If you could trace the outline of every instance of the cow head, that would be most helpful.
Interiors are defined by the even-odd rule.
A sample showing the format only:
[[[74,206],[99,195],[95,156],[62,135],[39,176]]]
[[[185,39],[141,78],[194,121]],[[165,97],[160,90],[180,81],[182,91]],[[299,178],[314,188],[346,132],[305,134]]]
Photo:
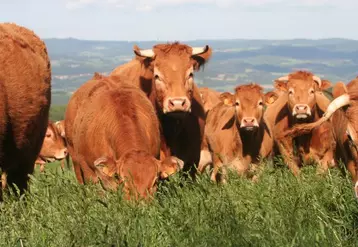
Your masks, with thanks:
[[[162,179],[168,178],[170,176],[178,172],[183,169],[184,163],[183,161],[173,156],[169,156],[162,161],[158,161],[159,173],[159,177]]]
[[[288,101],[288,107],[292,115],[296,120],[305,121],[311,118],[313,110],[316,105],[316,98],[315,94],[316,90],[320,90],[322,85],[321,79],[309,72],[303,71],[297,71],[286,76],[279,78],[275,81],[276,85],[274,85],[287,93]]]
[[[60,160],[65,158],[67,156],[68,152],[66,147],[65,140],[61,135],[55,123],[49,122],[46,133],[41,150],[39,155],[41,159],[48,161]]]
[[[258,128],[263,116],[265,101],[263,93],[263,88],[255,83],[252,83],[247,85],[242,85],[235,88],[235,92],[230,101],[228,98],[228,103],[235,107],[235,111],[236,121],[239,125],[241,130],[252,131]]]
[[[197,48],[199,47],[192,47],[176,42],[172,44],[159,44],[148,50],[142,50],[135,46],[134,51],[138,59],[142,59],[143,63],[150,67],[153,73],[153,83],[155,87],[157,98],[157,103],[164,114],[176,112],[191,112],[191,107],[193,94],[194,80],[194,72],[207,62],[211,55],[211,48],[208,46]]]

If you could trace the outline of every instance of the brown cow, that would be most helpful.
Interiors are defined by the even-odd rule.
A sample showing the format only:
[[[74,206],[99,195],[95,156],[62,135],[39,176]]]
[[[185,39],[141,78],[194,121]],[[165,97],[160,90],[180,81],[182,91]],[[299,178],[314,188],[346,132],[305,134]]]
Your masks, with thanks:
[[[273,127],[273,135],[279,152],[283,157],[285,162],[296,176],[299,174],[299,166],[304,162],[314,160],[319,163],[319,172],[325,172],[328,168],[330,163],[334,164],[333,158],[335,147],[335,143],[332,132],[332,127],[330,123],[326,123],[318,128],[309,133],[293,138],[290,135],[282,136],[283,133],[297,123],[305,123],[315,121],[321,117],[329,104],[329,99],[325,97],[321,90],[322,83],[320,78],[309,72],[302,71],[298,71],[276,80],[280,84],[280,88],[284,93],[272,104],[266,109],[266,115],[268,120]],[[293,155],[293,146],[296,145],[298,155]]]
[[[43,144],[37,159],[35,162],[35,167],[38,163],[40,166],[40,172],[43,172],[45,167],[46,162],[54,162],[55,160],[59,160],[63,161],[68,155],[64,137],[64,132],[62,132],[61,122],[56,122],[54,123],[50,121],[49,122],[46,133]]]
[[[202,102],[204,107],[205,113],[206,113],[216,105],[221,102],[221,101],[220,97],[221,93],[214,90],[210,88],[206,87],[200,87],[199,90]]]
[[[164,176],[168,166],[174,162],[167,162],[174,159],[176,167],[181,164],[173,157],[169,157],[162,162],[158,161],[160,146],[159,123],[153,107],[151,103],[143,92],[137,87],[122,81],[117,77],[102,77],[83,84],[74,94],[70,100],[66,112],[66,139],[70,136],[72,148],[70,150],[75,170],[79,167],[79,172],[75,176],[81,175],[80,182],[89,181],[97,182],[99,177],[105,188],[111,189],[116,188],[118,184],[112,175],[116,174],[127,177],[129,171],[133,176],[133,183],[124,181],[125,185],[126,198],[129,198],[129,193],[135,188],[141,197],[146,197],[145,190],[152,194],[155,189],[155,185],[158,175]],[[76,106],[76,115],[73,119],[69,113]],[[100,169],[104,164],[106,169]],[[72,131],[70,134],[68,125]]]
[[[126,76],[136,85],[140,87],[148,96],[155,108],[160,121],[161,135],[161,149],[165,157],[166,156],[174,155],[184,161],[184,171],[190,171],[190,174],[194,179],[196,171],[195,166],[199,163],[201,143],[204,131],[205,115],[199,91],[194,81],[194,72],[207,62],[211,55],[211,49],[208,45],[202,48],[194,48],[177,42],[170,44],[159,44],[148,50],[140,50],[136,45],[133,52],[137,55],[132,61],[116,68],[110,75]]]
[[[45,135],[48,123],[48,117],[51,100],[51,68],[45,44],[35,33],[25,28],[12,23],[2,23],[0,27],[0,125],[0,167],[2,171],[2,187],[15,184],[19,189],[21,194],[27,187],[28,175],[33,173],[34,163],[40,151]]]
[[[234,97],[229,94],[223,95],[231,98],[226,98],[227,102],[219,104],[208,113],[205,129],[205,137],[207,140],[208,146],[212,156],[214,168],[211,179],[216,182],[219,169],[222,168],[225,182],[226,167],[232,167],[241,175],[246,174],[249,169],[249,164],[259,162],[259,156],[264,158],[270,155],[273,147],[273,141],[270,129],[263,116],[264,110],[264,104],[265,100],[262,91],[262,87],[253,83],[248,85],[243,85],[236,87]],[[207,157],[203,155],[198,169],[201,173],[212,160],[202,161]]]
[[[328,120],[331,118],[334,131],[334,135],[337,143],[337,149],[336,160],[341,159],[343,160],[352,176],[352,180],[354,184],[356,196],[358,199],[358,154],[357,152],[358,142],[358,77],[347,84],[347,86],[342,82],[338,82],[333,89],[333,95],[335,99],[330,103],[324,115],[317,121],[313,123],[296,125],[284,134],[294,136],[304,134],[318,128]]]

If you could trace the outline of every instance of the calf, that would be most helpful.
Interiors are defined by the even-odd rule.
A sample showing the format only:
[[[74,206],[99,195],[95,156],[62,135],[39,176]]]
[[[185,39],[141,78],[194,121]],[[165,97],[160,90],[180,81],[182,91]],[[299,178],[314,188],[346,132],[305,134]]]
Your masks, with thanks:
[[[137,87],[123,81],[116,77],[116,81],[111,77],[101,77],[84,84],[78,89],[70,100],[66,111],[72,111],[76,106],[76,113],[74,117],[66,113],[66,133],[66,137],[71,136],[72,144],[71,154],[73,165],[79,168],[82,181],[86,182],[91,181],[96,182],[100,180],[106,189],[115,189],[119,182],[123,181],[123,177],[128,178],[131,173],[130,181],[124,180],[124,192],[128,200],[133,192],[136,199],[147,197],[146,191],[153,195],[158,177],[168,171],[167,166],[174,164],[177,172],[181,163],[174,157],[168,157],[162,161],[159,161],[160,144],[159,123],[153,107],[145,94]],[[122,176],[117,182],[114,174]],[[77,97],[82,95],[86,92],[90,93],[85,97]],[[68,133],[68,129],[72,129],[72,133]]]
[[[59,123],[58,122],[54,123],[50,121],[48,125],[44,141],[41,148],[40,153],[38,157],[35,162],[35,167],[37,163],[38,164],[40,165],[40,171],[43,172],[45,167],[46,162],[54,162],[55,160],[59,160],[63,161],[68,155],[65,140],[61,134],[60,129],[58,128]]]
[[[276,151],[282,155],[286,163],[295,175],[299,174],[299,167],[304,163],[310,161],[316,161],[319,165],[319,172],[325,172],[328,168],[330,163],[334,163],[333,159],[335,148],[335,142],[333,136],[331,123],[326,123],[309,133],[295,137],[289,136],[282,136],[283,133],[297,123],[306,123],[313,122],[321,117],[329,104],[329,99],[325,97],[322,91],[322,83],[320,78],[309,72],[302,71],[298,71],[280,78],[276,80],[276,85],[282,92],[278,99],[266,109],[266,115],[268,120],[273,127],[273,134],[276,144]],[[297,153],[293,154],[293,146],[295,145],[297,149]]]
[[[273,142],[271,136],[270,129],[263,116],[265,99],[260,86],[255,84],[239,86],[235,90],[235,95],[227,94],[221,96],[226,98],[226,103],[220,103],[208,113],[205,129],[205,135],[211,155],[212,160],[208,160],[206,156],[202,156],[198,171],[202,172],[208,164],[212,161],[214,168],[211,178],[213,181],[217,181],[219,168],[222,168],[224,178],[218,178],[225,182],[226,167],[234,168],[240,175],[247,174],[250,163],[257,163],[259,160],[259,156],[266,157],[271,153]]]

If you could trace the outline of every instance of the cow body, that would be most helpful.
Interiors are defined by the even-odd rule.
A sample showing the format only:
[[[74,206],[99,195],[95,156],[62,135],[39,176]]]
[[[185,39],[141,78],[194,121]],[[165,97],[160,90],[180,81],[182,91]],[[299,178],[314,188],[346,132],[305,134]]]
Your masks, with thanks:
[[[134,84],[139,87],[145,92],[155,108],[160,123],[161,143],[161,158],[173,155],[184,161],[184,171],[189,171],[193,178],[196,172],[195,165],[199,163],[201,142],[203,136],[205,119],[205,113],[202,104],[199,91],[193,80],[194,71],[199,69],[211,56],[211,49],[208,47],[198,49],[177,43],[171,44],[160,44],[155,46],[149,50],[141,50],[136,46],[134,51],[137,57],[130,62],[116,68],[110,75],[126,76]]]
[[[70,151],[75,169],[79,171],[76,175],[80,183],[91,181],[98,182],[98,177],[106,188],[115,188],[124,179],[126,196],[128,200],[134,189],[138,192],[140,197],[146,197],[147,190],[151,195],[155,190],[155,183],[161,170],[162,163],[158,161],[160,146],[159,123],[153,107],[151,103],[140,89],[130,84],[109,78],[101,77],[90,81],[82,85],[75,93],[68,106],[66,113],[66,118],[74,107],[76,108],[76,116],[67,118],[65,122],[67,139],[70,138],[71,147]],[[116,181],[113,174],[117,174],[121,177],[121,181]],[[98,166],[106,166],[104,170]],[[77,97],[85,95],[88,97]]]
[[[231,99],[227,99],[227,103],[220,103],[209,111],[207,118],[205,129],[205,137],[207,141],[209,150],[211,154],[212,160],[207,160],[205,155],[202,153],[199,169],[202,172],[207,165],[212,161],[214,168],[211,179],[216,181],[219,169],[223,167],[223,176],[226,172],[226,167],[232,168],[242,175],[247,173],[250,163],[257,163],[260,156],[264,158],[270,155],[273,147],[273,141],[270,129],[263,116],[264,98],[261,87],[255,84],[250,84],[237,87]]]
[[[63,127],[61,126],[61,122],[49,122],[44,140],[39,154],[35,162],[35,165],[38,164],[40,165],[40,171],[43,172],[45,167],[46,162],[54,162],[55,160],[59,160],[63,161],[68,155],[68,154],[64,137]]]
[[[206,87],[200,87],[199,90],[201,98],[205,112],[206,113],[214,107],[219,103],[221,102],[221,101],[220,97],[221,93],[214,90],[210,88]]]
[[[304,163],[315,161],[319,163],[319,172],[324,172],[328,169],[329,165],[334,163],[335,142],[333,136],[332,127],[330,123],[326,123],[309,133],[295,137],[289,136],[282,136],[283,133],[297,123],[306,123],[313,122],[319,119],[323,114],[330,102],[321,91],[322,83],[319,78],[308,72],[298,71],[280,79],[276,80],[281,83],[280,87],[282,92],[276,101],[267,108],[266,113],[267,118],[273,127],[273,134],[276,144],[276,151],[282,155],[286,163],[295,175],[299,175],[299,167]],[[294,155],[294,146],[297,149]]]
[[[33,173],[34,163],[40,151],[47,127],[48,123],[48,117],[51,100],[51,68],[46,47],[43,41],[31,31],[23,27],[13,24],[6,23],[0,25],[0,126],[0,167],[3,173],[2,178],[2,187],[8,185],[16,184],[22,193],[27,188],[28,174]]]

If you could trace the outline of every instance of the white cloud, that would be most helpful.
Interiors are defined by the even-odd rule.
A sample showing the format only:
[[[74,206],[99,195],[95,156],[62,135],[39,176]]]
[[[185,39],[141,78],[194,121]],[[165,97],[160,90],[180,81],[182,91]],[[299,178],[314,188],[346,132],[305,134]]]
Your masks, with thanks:
[[[230,7],[234,5],[240,7],[263,7],[268,6],[272,4],[285,6],[288,7],[317,7],[321,6],[344,7],[354,7],[358,6],[358,1],[354,0],[343,0],[339,1],[335,0],[68,0],[66,6],[69,9],[75,9],[83,7],[90,5],[100,5],[104,6],[135,9],[139,11],[149,11],[163,6],[167,7],[171,7],[190,4],[196,4],[209,5],[216,6],[224,8]]]

